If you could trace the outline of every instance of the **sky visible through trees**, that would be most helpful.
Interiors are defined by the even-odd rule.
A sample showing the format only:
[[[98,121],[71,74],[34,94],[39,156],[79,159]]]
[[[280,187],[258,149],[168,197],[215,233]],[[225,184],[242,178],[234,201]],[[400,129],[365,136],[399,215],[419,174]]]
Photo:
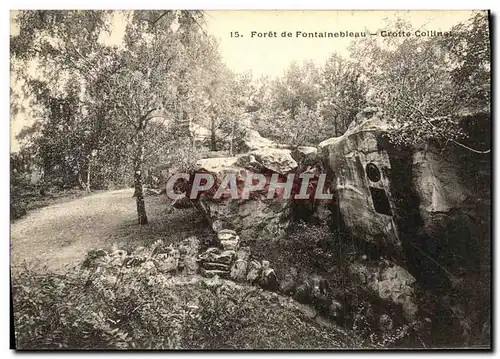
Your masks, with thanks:
[[[249,130],[256,130],[263,136],[284,144],[316,146],[321,141],[344,133],[359,111],[368,106],[380,107],[393,127],[389,139],[399,146],[420,146],[435,140],[445,146],[451,142],[477,152],[489,151],[466,146],[463,142],[468,136],[456,119],[465,114],[489,111],[490,102],[490,50],[487,12],[400,13],[304,12],[215,12],[159,10],[143,11],[39,11],[12,12],[11,57],[11,113],[15,155],[20,181],[26,181],[34,169],[40,172],[44,182],[64,188],[78,186],[86,190],[134,185],[140,223],[147,223],[141,189],[153,172],[160,167],[189,169],[206,151],[225,151],[229,156],[240,151],[239,144]],[[371,36],[351,39],[249,39],[256,25],[249,24],[251,18],[259,25],[259,31],[366,31],[377,33],[384,29],[414,33],[416,29],[449,30],[450,36],[410,37]],[[240,38],[230,37],[235,30],[241,34]],[[230,15],[241,22],[225,21]]]

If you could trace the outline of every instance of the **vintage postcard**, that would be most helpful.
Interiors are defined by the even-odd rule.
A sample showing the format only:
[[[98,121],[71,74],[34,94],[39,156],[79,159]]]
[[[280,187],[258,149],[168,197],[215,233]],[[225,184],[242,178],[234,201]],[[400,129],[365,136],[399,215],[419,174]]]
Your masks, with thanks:
[[[286,350],[491,349],[491,22],[489,11],[218,11],[168,10],[17,10],[10,13],[10,137],[11,293],[14,335],[12,347],[19,350],[255,350]]]

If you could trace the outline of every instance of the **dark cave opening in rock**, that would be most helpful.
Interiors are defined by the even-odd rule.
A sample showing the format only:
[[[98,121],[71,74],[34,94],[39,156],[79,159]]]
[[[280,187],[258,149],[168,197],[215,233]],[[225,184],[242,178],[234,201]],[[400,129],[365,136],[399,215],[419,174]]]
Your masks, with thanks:
[[[389,201],[386,193],[385,190],[378,188],[373,187],[369,187],[370,192],[375,210],[379,213],[386,215],[392,216],[392,212],[391,210]]]

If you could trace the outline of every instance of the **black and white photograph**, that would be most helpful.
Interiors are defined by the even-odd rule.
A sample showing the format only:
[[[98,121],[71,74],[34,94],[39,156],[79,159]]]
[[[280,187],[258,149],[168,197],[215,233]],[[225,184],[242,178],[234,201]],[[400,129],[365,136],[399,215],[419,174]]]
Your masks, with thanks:
[[[18,351],[118,350],[177,351],[279,351],[492,350],[492,338],[492,14],[487,10],[59,10],[10,10],[9,60],[10,84],[10,260],[11,347]]]

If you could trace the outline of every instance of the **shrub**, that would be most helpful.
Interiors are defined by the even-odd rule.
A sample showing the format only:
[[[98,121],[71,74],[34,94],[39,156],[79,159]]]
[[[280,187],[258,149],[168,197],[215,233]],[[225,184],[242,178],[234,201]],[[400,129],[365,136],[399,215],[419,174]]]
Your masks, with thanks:
[[[160,253],[168,248],[159,241],[148,248],[139,248],[129,255],[124,251],[117,251],[110,256],[103,250],[90,251],[83,265],[63,274],[35,272],[27,268],[13,274],[12,287],[16,344],[18,349],[173,349],[188,348],[201,349],[335,347],[345,345],[339,338],[337,332],[322,328],[309,319],[302,318],[301,314],[283,306],[264,292],[253,287],[238,285],[228,281],[206,279],[161,273],[156,265]]]
[[[27,214],[27,206],[25,202],[19,201],[14,201],[16,202],[11,202],[10,207],[10,216],[11,220],[19,219]]]

